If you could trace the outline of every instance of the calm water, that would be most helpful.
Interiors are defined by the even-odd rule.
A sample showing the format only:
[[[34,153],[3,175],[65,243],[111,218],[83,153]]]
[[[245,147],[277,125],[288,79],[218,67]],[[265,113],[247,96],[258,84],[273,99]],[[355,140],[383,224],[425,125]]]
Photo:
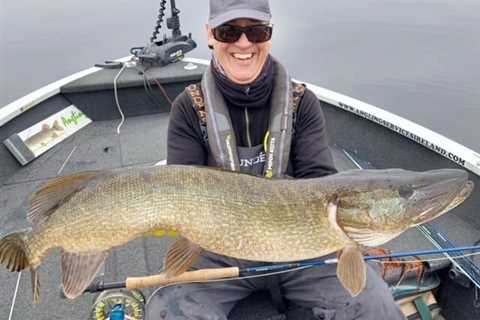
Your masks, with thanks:
[[[480,117],[480,0],[376,0],[296,1],[272,0],[275,27],[272,53],[285,63],[295,77],[351,96],[391,111],[426,126],[476,150],[480,150],[478,123]],[[91,0],[61,2],[57,1],[20,1],[0,0],[0,105],[4,105],[41,86],[105,60],[127,55],[130,47],[145,44],[152,32],[159,1]],[[190,1],[177,0],[177,5],[182,11],[182,32],[192,32],[200,47],[189,56],[209,59],[210,53],[206,46],[203,26],[207,18],[207,0]]]

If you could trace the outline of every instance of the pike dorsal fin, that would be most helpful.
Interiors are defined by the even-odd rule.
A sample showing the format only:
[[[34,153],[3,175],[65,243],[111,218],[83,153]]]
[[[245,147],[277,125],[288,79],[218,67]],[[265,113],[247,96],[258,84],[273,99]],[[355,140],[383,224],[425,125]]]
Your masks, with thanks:
[[[168,277],[173,277],[183,273],[189,269],[196,261],[202,252],[202,248],[196,244],[193,243],[184,237],[180,237],[168,250],[164,263],[164,268],[162,272]]]
[[[365,287],[366,283],[366,276],[367,268],[362,254],[359,248],[354,244],[348,244],[342,251],[339,258],[337,266],[337,276],[339,280],[343,286],[353,297],[358,295]]]
[[[27,218],[32,224],[36,225],[48,219],[49,216],[63,203],[72,195],[83,188],[95,177],[103,173],[101,171],[88,171],[57,178],[48,182],[32,195],[30,199],[30,205],[27,214]]]
[[[64,293],[67,298],[73,299],[81,295],[88,286],[93,280],[104,262],[108,254],[107,252],[103,252],[92,254],[79,254],[64,252],[62,252],[61,259],[62,284]]]

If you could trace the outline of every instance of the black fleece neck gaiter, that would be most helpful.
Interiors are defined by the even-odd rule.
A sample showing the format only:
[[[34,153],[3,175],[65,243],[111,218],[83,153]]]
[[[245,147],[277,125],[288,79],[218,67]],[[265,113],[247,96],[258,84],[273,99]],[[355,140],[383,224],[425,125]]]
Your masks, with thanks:
[[[274,62],[270,55],[269,55],[258,77],[251,84],[236,84],[227,77],[220,64],[216,60],[215,56],[212,57],[211,69],[217,86],[228,104],[236,107],[247,108],[260,108],[266,106],[270,98],[273,89],[274,73]]]

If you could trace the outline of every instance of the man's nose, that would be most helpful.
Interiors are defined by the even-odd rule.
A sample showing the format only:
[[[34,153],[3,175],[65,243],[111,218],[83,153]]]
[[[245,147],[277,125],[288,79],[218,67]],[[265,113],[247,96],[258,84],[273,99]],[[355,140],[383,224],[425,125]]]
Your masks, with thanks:
[[[245,33],[242,33],[241,37],[239,38],[235,44],[239,47],[248,47],[252,45],[252,44],[248,39]]]

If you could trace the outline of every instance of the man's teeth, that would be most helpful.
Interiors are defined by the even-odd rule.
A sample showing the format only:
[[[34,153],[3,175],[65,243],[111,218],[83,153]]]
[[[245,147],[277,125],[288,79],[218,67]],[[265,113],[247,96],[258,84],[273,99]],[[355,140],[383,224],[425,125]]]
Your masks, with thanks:
[[[252,58],[253,57],[253,53],[245,54],[240,54],[237,53],[233,54],[233,57],[240,60],[247,60]]]

